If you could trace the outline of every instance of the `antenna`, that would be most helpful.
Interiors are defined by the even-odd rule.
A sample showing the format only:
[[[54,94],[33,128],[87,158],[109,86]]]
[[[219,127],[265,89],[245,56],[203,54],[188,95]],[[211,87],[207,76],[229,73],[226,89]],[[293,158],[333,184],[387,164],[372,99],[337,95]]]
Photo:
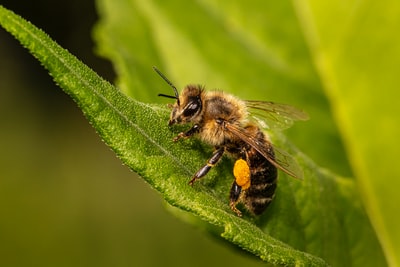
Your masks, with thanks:
[[[173,88],[175,96],[168,95],[162,94],[158,94],[158,96],[162,96],[164,97],[176,99],[177,101],[178,106],[180,105],[179,100],[179,94],[177,89],[167,77],[159,70],[154,66],[153,67],[153,68],[160,77],[165,81]]]

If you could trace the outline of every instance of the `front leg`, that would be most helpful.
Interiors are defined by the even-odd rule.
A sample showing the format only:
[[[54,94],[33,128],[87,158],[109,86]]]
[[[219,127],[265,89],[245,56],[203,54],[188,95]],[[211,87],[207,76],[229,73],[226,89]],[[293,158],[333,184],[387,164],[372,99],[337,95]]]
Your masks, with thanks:
[[[189,183],[191,186],[197,179],[201,178],[206,175],[213,166],[218,163],[218,162],[221,158],[222,157],[225,150],[225,148],[223,147],[218,147],[211,157],[207,162],[192,178]]]
[[[196,124],[192,126],[188,131],[179,133],[173,140],[175,142],[177,142],[179,139],[184,138],[188,138],[195,134],[199,132],[199,128],[200,128],[198,124]]]

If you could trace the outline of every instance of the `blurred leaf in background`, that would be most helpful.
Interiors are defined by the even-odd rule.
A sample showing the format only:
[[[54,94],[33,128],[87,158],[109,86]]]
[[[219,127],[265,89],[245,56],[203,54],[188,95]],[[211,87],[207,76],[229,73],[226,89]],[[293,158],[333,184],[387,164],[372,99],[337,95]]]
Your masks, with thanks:
[[[400,107],[397,103],[399,80],[398,71],[400,67],[400,51],[397,34],[400,24],[400,3],[396,1],[344,1],[338,2],[296,1],[296,7],[317,68],[324,85],[325,92],[329,98],[340,132],[346,145],[346,149],[366,207],[386,254],[390,266],[400,266],[400,230],[398,226],[400,221],[399,196],[397,189],[400,185],[400,171],[395,166],[399,147],[398,136],[400,132]]]

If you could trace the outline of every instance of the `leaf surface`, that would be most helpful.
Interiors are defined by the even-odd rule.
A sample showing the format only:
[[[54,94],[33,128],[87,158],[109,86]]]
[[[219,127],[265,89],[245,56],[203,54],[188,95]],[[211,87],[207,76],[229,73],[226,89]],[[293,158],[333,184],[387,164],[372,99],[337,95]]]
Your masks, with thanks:
[[[396,167],[399,148],[398,137],[400,133],[400,107],[397,103],[399,79],[398,72],[400,65],[400,50],[398,44],[398,30],[400,26],[400,3],[396,1],[344,1],[330,2],[308,1],[296,1],[301,22],[309,44],[312,49],[313,57],[333,109],[335,118],[346,145],[350,160],[368,213],[385,250],[388,263],[392,266],[400,266],[400,232],[399,228],[400,216],[398,205],[399,199],[398,189],[400,185],[400,170]]]

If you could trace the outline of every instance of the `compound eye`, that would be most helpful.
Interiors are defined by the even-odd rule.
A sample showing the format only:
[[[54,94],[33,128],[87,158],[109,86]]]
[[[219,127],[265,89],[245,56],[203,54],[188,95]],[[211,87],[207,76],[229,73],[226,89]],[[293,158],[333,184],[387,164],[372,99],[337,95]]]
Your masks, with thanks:
[[[194,115],[200,110],[201,110],[201,102],[199,98],[197,96],[195,99],[191,100],[185,108],[183,114],[184,116],[189,117],[193,116]]]

